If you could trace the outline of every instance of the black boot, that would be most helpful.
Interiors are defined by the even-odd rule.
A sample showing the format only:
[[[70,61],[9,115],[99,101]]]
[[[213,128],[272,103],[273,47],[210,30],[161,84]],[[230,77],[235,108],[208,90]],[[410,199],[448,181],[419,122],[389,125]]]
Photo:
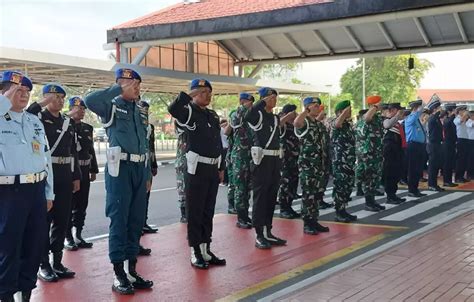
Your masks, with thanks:
[[[25,290],[27,291],[22,291],[22,300],[20,301],[25,302],[29,302],[31,298],[31,295],[32,291],[30,290]]]
[[[356,196],[364,196],[364,193],[362,189],[362,185],[360,184],[361,183],[357,184],[357,187]]]
[[[196,245],[191,248],[191,265],[199,269],[208,269],[209,266],[207,262],[205,261],[201,252],[200,245]]]
[[[180,222],[183,223],[187,223],[186,212],[186,210],[184,206],[180,207],[181,216],[180,218]]]
[[[310,235],[316,235],[320,233],[316,230],[316,229],[312,220],[308,219],[304,219],[304,233]]]
[[[66,267],[61,263],[63,255],[62,251],[58,252],[53,252],[53,263],[52,268],[59,278],[72,278],[75,276],[75,272],[72,271]]]
[[[376,205],[374,196],[370,195],[366,196],[365,197],[365,209],[369,211],[375,212],[379,212],[381,209]]]
[[[210,251],[210,243],[202,243],[200,244],[201,252],[205,261],[209,263],[207,264],[221,266],[226,265],[226,260],[224,259],[219,258],[214,254]]]
[[[332,207],[332,204],[327,203],[321,198],[318,203],[319,205],[319,209],[327,209]]]
[[[143,256],[149,256],[151,254],[152,250],[150,248],[146,248],[141,245],[139,245],[139,250],[138,255]]]
[[[289,219],[293,219],[298,218],[302,215],[299,214],[295,211],[293,209],[290,205],[289,207],[285,207],[280,209],[280,215],[279,213],[280,218]]]
[[[76,228],[76,234],[75,232],[76,237],[79,242],[78,245],[79,248],[92,248],[93,244],[93,243],[85,241],[82,237],[82,228]]]
[[[123,262],[118,262],[120,263],[113,263],[114,268],[115,278],[114,283],[112,287],[112,290],[120,294],[125,295],[129,295],[134,294],[134,289],[132,285],[128,279],[127,276],[126,272],[124,270],[124,266]]]
[[[150,234],[158,232],[158,228],[154,228],[149,225],[146,222],[142,229],[142,232],[145,233]]]
[[[357,221],[357,217],[356,215],[352,215],[348,213],[346,209],[342,209],[341,211],[344,216],[348,218],[350,222],[352,222]]]
[[[317,231],[321,233],[322,232],[328,232],[330,231],[329,227],[324,226],[318,223],[320,222],[316,221],[318,220],[314,221],[314,226]]]
[[[281,246],[286,245],[287,241],[283,239],[279,238],[275,236],[271,233],[272,226],[266,226],[265,228],[264,235],[268,242],[272,245]]]
[[[134,289],[148,289],[152,287],[154,282],[150,280],[146,280],[136,272],[136,265],[137,261],[136,259],[134,260],[130,260],[128,261],[128,265],[129,281],[131,281]]]
[[[263,231],[263,227],[255,227],[256,233],[257,235],[255,245],[258,249],[270,249],[271,247],[271,245],[264,235]]]
[[[249,224],[250,219],[245,211],[239,210],[237,213],[237,220],[236,225],[238,228],[247,229],[251,229],[252,227],[251,221]]]
[[[0,302],[15,302],[14,299],[14,295],[4,295],[6,296],[2,296],[0,299]]]
[[[77,251],[79,248],[77,244],[75,242],[73,237],[72,232],[70,228],[69,227],[66,231],[66,243],[64,244],[64,248],[69,251]]]
[[[345,215],[344,214],[343,210],[337,210],[336,208],[335,218],[333,219],[337,222],[340,222],[347,223],[352,221]]]
[[[397,205],[403,202],[404,201],[399,200],[399,199],[396,195],[392,194],[387,194],[387,199],[386,203],[388,204],[392,204]]]
[[[40,267],[37,277],[41,280],[45,282],[57,282],[59,278],[58,277],[57,275],[53,270],[49,262],[49,258],[45,258],[40,265]]]

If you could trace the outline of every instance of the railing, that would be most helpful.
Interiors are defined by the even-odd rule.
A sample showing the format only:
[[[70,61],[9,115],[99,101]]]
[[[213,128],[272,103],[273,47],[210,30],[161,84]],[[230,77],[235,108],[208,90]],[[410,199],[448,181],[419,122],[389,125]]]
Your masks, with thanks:
[[[177,148],[177,139],[157,139],[159,140],[155,140],[155,152],[171,151],[175,151]],[[96,141],[94,144],[96,154],[105,154],[106,152],[107,147],[108,143],[106,142],[102,142]]]

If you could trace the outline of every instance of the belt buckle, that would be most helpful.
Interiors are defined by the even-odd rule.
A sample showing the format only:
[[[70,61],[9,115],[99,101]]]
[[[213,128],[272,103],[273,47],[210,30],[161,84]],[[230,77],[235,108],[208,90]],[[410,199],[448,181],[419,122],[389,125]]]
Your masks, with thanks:
[[[65,162],[65,158],[63,157],[58,157],[58,164],[64,164]]]
[[[134,154],[130,154],[130,161],[135,162],[139,161],[136,159],[138,158],[139,160],[139,155]]]
[[[35,174],[27,174],[25,178],[27,183],[34,183],[35,181]]]

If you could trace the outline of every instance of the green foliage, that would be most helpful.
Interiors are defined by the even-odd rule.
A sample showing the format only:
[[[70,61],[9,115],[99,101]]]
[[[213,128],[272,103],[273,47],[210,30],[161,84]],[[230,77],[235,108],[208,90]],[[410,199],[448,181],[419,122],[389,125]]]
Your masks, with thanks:
[[[385,103],[394,102],[399,102],[405,105],[411,100],[415,98],[416,90],[425,74],[434,65],[426,59],[420,59],[416,56],[412,55],[415,61],[415,68],[411,70],[408,69],[408,61],[409,55],[394,56],[373,58],[365,59],[366,71],[366,96],[374,94],[380,95]],[[356,107],[362,108],[362,59],[359,59],[354,67],[349,68],[341,78],[340,85],[343,93],[347,93],[353,96]]]

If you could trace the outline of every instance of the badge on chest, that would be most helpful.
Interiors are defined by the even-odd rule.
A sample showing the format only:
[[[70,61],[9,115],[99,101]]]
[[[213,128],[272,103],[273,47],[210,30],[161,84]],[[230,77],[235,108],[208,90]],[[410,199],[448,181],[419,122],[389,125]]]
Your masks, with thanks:
[[[40,149],[41,145],[39,141],[35,139],[32,142],[32,150],[34,154],[40,154]]]

